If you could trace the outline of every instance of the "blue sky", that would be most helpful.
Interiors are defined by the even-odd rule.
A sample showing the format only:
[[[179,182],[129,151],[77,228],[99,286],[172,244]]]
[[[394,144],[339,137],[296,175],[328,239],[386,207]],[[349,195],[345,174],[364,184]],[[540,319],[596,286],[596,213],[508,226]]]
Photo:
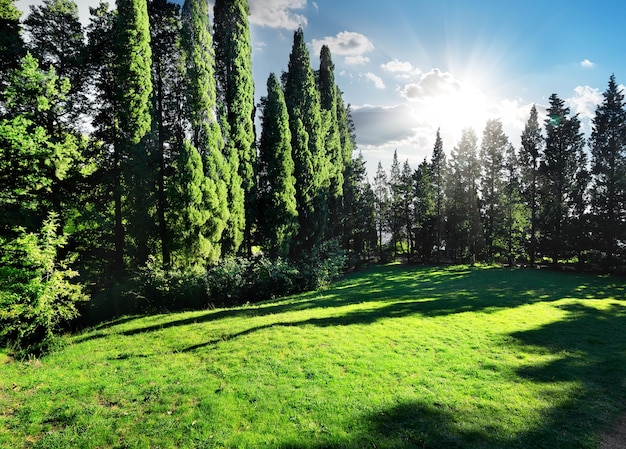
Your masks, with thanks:
[[[369,174],[373,175],[379,160],[388,169],[395,149],[401,161],[408,160],[414,166],[432,153],[436,130],[440,128],[447,153],[455,146],[464,127],[473,127],[480,137],[487,118],[500,118],[511,141],[516,145],[532,104],[544,111],[549,95],[556,93],[581,117],[585,131],[590,129],[589,121],[613,72],[619,83],[626,83],[626,33],[621,31],[626,13],[626,3],[553,0],[549,2],[533,0],[510,2],[490,0],[441,0],[435,1],[395,0],[250,0],[254,66],[257,98],[264,94],[268,75],[286,70],[295,28],[303,27],[314,67],[319,64],[318,54],[322,43],[330,46],[336,67],[336,79],[347,103],[351,104],[357,128],[357,142],[367,161]],[[81,16],[87,18],[89,6],[95,6],[99,0],[77,0]],[[29,4],[40,4],[42,0],[18,0],[17,6],[27,12]]]

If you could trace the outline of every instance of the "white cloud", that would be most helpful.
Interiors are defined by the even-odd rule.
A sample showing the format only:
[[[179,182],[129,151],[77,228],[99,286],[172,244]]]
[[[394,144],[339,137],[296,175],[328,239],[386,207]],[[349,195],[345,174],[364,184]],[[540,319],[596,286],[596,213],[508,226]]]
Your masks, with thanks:
[[[366,64],[370,62],[370,58],[362,55],[357,55],[353,56],[346,56],[345,59],[346,64],[351,65],[362,65]]]
[[[312,40],[312,46],[315,54],[319,54],[323,45],[328,46],[332,53],[340,56],[344,56],[347,64],[363,64],[370,61],[364,54],[373,51],[375,47],[367,37],[360,33],[344,31],[339,33],[335,36],[326,37],[320,40],[316,39]]]
[[[388,72],[395,73],[409,73],[414,71],[414,68],[410,62],[402,61],[397,60],[399,59],[395,59],[387,63],[381,65],[382,69]]]
[[[303,10],[307,4],[307,0],[250,0],[250,23],[256,25],[264,27],[294,30],[301,26],[305,27],[307,23],[307,19],[304,15],[293,12],[295,10]]]
[[[365,78],[373,83],[377,89],[385,89],[386,87],[383,80],[378,76],[370,72],[369,72],[364,75]]]
[[[581,67],[586,68],[592,68],[596,65],[588,59],[584,59],[584,60],[580,62]]]
[[[401,95],[407,99],[413,101],[429,98],[449,95],[453,95],[461,90],[461,83],[449,72],[443,72],[436,68],[430,71],[421,75],[420,80],[416,83],[410,83],[404,86],[401,90]]]

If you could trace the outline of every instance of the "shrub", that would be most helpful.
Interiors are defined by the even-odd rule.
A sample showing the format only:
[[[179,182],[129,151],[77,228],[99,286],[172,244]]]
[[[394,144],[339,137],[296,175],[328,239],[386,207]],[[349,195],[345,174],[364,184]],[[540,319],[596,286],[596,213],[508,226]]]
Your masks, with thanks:
[[[27,233],[22,229],[17,230],[18,238],[0,241],[0,344],[12,347],[18,357],[33,355],[38,356],[50,351],[57,343],[57,336],[63,324],[78,316],[77,304],[88,299],[81,285],[70,282],[78,273],[67,267],[67,261],[57,261],[58,250],[66,244],[66,237],[58,234],[58,219],[52,212],[44,223],[39,234]]]

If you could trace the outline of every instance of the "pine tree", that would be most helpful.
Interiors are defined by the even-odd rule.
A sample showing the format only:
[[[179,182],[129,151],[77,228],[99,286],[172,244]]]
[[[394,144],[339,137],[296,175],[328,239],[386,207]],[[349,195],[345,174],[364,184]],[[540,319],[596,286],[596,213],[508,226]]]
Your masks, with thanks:
[[[271,257],[285,257],[289,255],[293,240],[297,234],[298,222],[296,199],[296,180],[294,176],[294,165],[291,153],[291,133],[289,127],[289,118],[281,85],[275,74],[270,74],[267,85],[267,97],[262,98],[262,129],[259,147],[259,202],[261,214],[259,218],[260,233],[264,248]]]
[[[380,161],[377,167],[377,171],[374,180],[375,214],[376,227],[378,238],[379,258],[383,259],[383,233],[389,229],[388,222],[388,212],[390,203],[389,192],[389,185],[386,173]]]
[[[117,0],[116,46],[115,82],[115,109],[118,131],[118,141],[124,152],[124,159],[120,160],[125,187],[127,231],[134,249],[130,252],[131,260],[140,267],[146,263],[150,254],[149,243],[155,232],[150,224],[154,222],[150,215],[154,198],[154,172],[149,147],[150,134],[152,123],[152,107],[151,98],[153,91],[151,71],[151,62],[150,33],[146,0]]]
[[[318,74],[318,86],[321,102],[323,131],[325,142],[326,155],[329,165],[330,188],[329,193],[329,202],[330,236],[340,238],[342,231],[341,222],[343,214],[344,178],[344,158],[338,119],[338,89],[335,83],[334,65],[329,47],[323,44],[320,54],[320,68]]]
[[[512,144],[508,144],[504,156],[504,170],[502,200],[503,232],[503,253],[506,258],[510,267],[524,252],[524,237],[528,219],[525,206],[522,199],[520,179],[520,164],[514,148]]]
[[[292,135],[292,155],[295,165],[295,169],[299,224],[299,233],[295,250],[310,249],[322,242],[327,235],[328,221],[328,193],[330,181],[328,165],[324,147],[324,138],[320,112],[321,108],[319,92],[317,91],[314,74],[310,64],[309,54],[305,44],[303,32],[301,28],[294,33],[294,41],[284,84],[286,102],[290,118],[290,128]]]
[[[531,109],[530,116],[521,135],[521,140],[522,146],[519,153],[519,157],[522,197],[529,212],[529,228],[528,257],[530,265],[534,267],[537,250],[537,234],[539,227],[539,175],[540,157],[542,153],[543,139],[539,123],[537,110],[535,104]]]
[[[505,153],[509,144],[508,137],[504,134],[501,121],[492,119],[487,121],[484,131],[480,152],[480,159],[482,166],[480,184],[482,203],[482,211],[485,241],[485,256],[488,261],[492,261],[495,256],[503,250],[504,237],[502,201],[504,186],[504,161]]]
[[[576,198],[577,184],[580,169],[584,168],[579,165],[584,143],[583,137],[580,131],[580,123],[577,116],[569,117],[570,109],[564,106],[564,102],[554,93],[549,100],[548,117],[545,122],[546,135],[544,155],[541,161],[542,191],[541,202],[542,212],[543,242],[542,246],[552,258],[553,264],[557,264],[562,257],[569,257],[574,249],[571,233]]]
[[[0,106],[4,100],[3,92],[8,82],[9,73],[13,70],[19,67],[21,58],[25,55],[25,48],[21,33],[20,17],[22,13],[14,6],[15,0],[0,0],[0,29],[3,31],[0,34]]]
[[[84,33],[79,17],[77,3],[73,0],[43,0],[42,6],[31,6],[31,12],[23,23],[28,35],[28,49],[39,61],[41,66],[46,70],[53,66],[59,77],[68,79],[71,87],[68,93],[68,108],[66,122],[70,124],[78,123],[80,115],[88,113],[87,101],[84,86],[87,76],[86,65],[85,38]]]
[[[415,234],[416,245],[419,258],[423,262],[430,260],[434,249],[438,252],[437,237],[437,224],[436,196],[435,185],[432,180],[433,172],[433,167],[425,160],[418,167],[413,176],[414,180],[415,198],[414,210]]]
[[[199,255],[205,262],[216,262],[221,256],[221,238],[229,217],[227,198],[228,190],[224,180],[231,176],[222,152],[224,144],[217,119],[216,106],[216,83],[214,73],[215,62],[207,2],[203,0],[186,0],[183,6],[183,47],[185,51],[185,64],[187,84],[187,111],[191,137],[191,143],[201,156],[203,176],[202,189],[202,199],[198,207],[197,214],[207,219],[199,225],[199,231],[195,236],[202,244],[196,246],[202,249]],[[189,164],[197,169],[198,164]]]
[[[358,156],[346,167],[344,189],[345,208],[344,227],[344,248],[353,252],[357,255],[366,257],[377,247],[377,240],[375,196],[371,185],[368,180],[366,168],[366,161],[360,151]]]
[[[399,193],[401,221],[402,233],[406,240],[408,256],[410,258],[415,250],[413,229],[414,227],[414,214],[415,198],[414,173],[407,160],[403,164],[400,176]]]
[[[225,151],[226,159],[230,166],[231,177],[228,181],[230,216],[224,241],[226,252],[237,252],[244,239],[247,253],[251,256],[252,248],[252,227],[255,219],[256,177],[256,156],[254,122],[255,109],[254,104],[254,84],[252,70],[252,52],[248,20],[249,8],[247,0],[216,0],[214,8],[214,38],[216,61],[217,93],[223,134],[226,142]]]
[[[443,142],[440,134],[440,130],[438,129],[431,159],[431,178],[433,184],[436,220],[435,231],[436,261],[439,262],[440,258],[441,249],[444,245],[445,227],[445,194],[446,188],[445,184],[447,176],[447,164],[446,155],[443,148]]]
[[[447,247],[452,258],[457,261],[464,260],[474,262],[482,250],[484,243],[478,203],[478,183],[480,172],[477,156],[477,136],[473,129],[469,128],[463,130],[460,142],[454,149],[451,155],[449,178],[447,183],[448,215]]]
[[[397,150],[395,150],[390,170],[389,179],[390,203],[389,201],[388,218],[389,231],[391,234],[391,244],[394,257],[397,256],[398,246],[403,240],[404,235],[403,228],[403,222],[404,214],[402,204],[402,196],[401,187],[402,183],[401,174],[401,169],[397,153]]]
[[[607,90],[603,93],[604,99],[603,103],[597,107],[590,141],[591,157],[591,171],[593,178],[591,193],[591,208],[594,218],[594,235],[598,236],[598,248],[606,254],[605,264],[607,269],[612,269],[615,265],[618,252],[618,242],[626,238],[626,114],[623,91],[618,87],[614,74],[609,79]]]

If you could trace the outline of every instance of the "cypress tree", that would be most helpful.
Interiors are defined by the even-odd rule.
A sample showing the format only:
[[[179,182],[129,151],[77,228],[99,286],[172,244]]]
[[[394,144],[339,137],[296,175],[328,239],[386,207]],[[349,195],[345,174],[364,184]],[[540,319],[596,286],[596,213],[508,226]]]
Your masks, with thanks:
[[[296,197],[296,180],[294,176],[294,164],[291,154],[291,133],[289,127],[289,119],[282,89],[279,81],[275,74],[271,74],[268,80],[267,87],[268,95],[261,100],[262,110],[262,129],[259,148],[259,203],[262,213],[259,217],[259,223],[261,238],[264,248],[271,257],[285,257],[289,255],[293,239],[297,235],[298,223]]]
[[[294,34],[294,40],[285,81],[285,98],[290,118],[290,128],[292,135],[292,155],[295,165],[295,169],[299,224],[299,233],[294,250],[310,249],[323,241],[328,225],[328,199],[329,179],[328,166],[324,146],[324,139],[320,111],[320,99],[302,29],[300,28]]]
[[[119,144],[123,148],[125,160],[121,160],[127,202],[128,234],[134,244],[134,250],[130,257],[140,266],[146,262],[150,253],[149,244],[154,231],[150,225],[153,221],[150,216],[154,194],[154,184],[153,169],[148,140],[152,124],[151,96],[153,91],[151,71],[152,58],[147,4],[145,0],[117,0],[116,58],[116,103],[115,107]]]
[[[327,162],[329,166],[329,228],[329,236],[340,238],[342,233],[341,222],[344,213],[343,209],[344,183],[344,159],[338,120],[338,89],[335,83],[334,68],[330,48],[325,45],[321,47],[320,58],[320,68],[318,74],[318,87],[320,94],[322,120]]]
[[[229,216],[227,199],[228,195],[227,186],[224,180],[229,176],[229,168],[224,159],[222,151],[224,144],[217,119],[216,102],[215,62],[207,2],[203,0],[186,0],[183,6],[183,47],[185,51],[185,64],[187,84],[187,112],[191,136],[191,143],[201,156],[203,177],[202,188],[202,199],[198,204],[197,215],[206,218],[198,227],[198,232],[194,235],[202,244],[197,246],[202,249],[200,256],[207,262],[216,262],[221,256],[221,239]],[[191,162],[187,165],[199,171],[199,165]],[[193,151],[189,151],[190,157],[193,157]]]
[[[252,249],[252,227],[255,219],[256,157],[254,122],[255,109],[254,102],[254,84],[252,70],[252,52],[248,21],[249,9],[248,0],[216,0],[214,8],[214,37],[216,60],[216,71],[219,107],[224,109],[220,114],[223,127],[222,131],[226,141],[226,156],[232,175],[229,181],[230,219],[225,243],[229,252],[237,252],[245,236],[246,251],[251,255]]]

